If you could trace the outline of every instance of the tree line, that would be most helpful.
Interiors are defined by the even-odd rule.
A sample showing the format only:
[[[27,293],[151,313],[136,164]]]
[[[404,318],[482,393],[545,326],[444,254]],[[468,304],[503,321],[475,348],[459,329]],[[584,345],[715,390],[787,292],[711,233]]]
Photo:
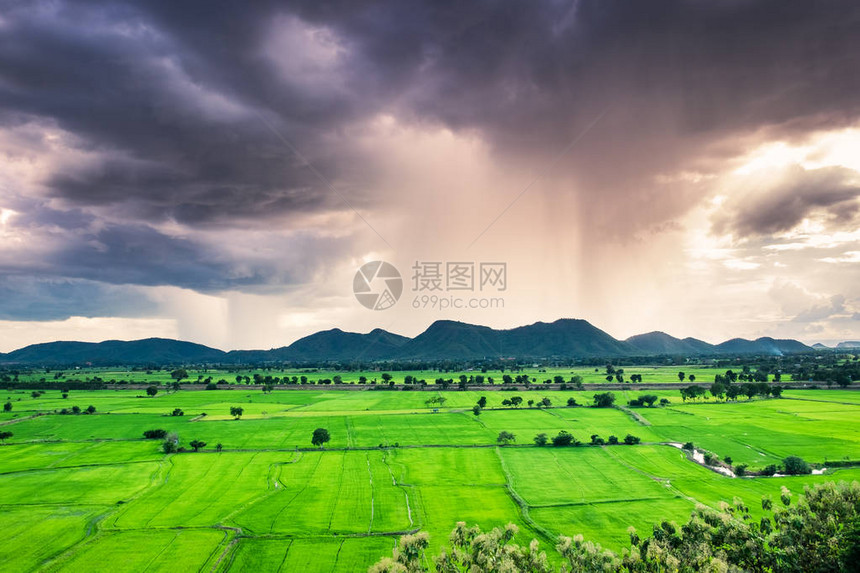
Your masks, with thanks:
[[[758,571],[775,573],[857,571],[860,563],[860,485],[855,481],[807,486],[796,503],[790,490],[782,487],[777,503],[770,496],[761,498],[762,516],[756,520],[745,502],[736,497],[732,504],[722,503],[718,510],[699,505],[682,527],[665,520],[652,526],[651,536],[641,537],[633,527],[628,529],[630,546],[618,554],[580,536],[558,536],[554,549],[562,562],[560,568],[552,565],[536,539],[522,546],[514,541],[520,530],[514,524],[484,532],[477,526],[468,527],[465,522],[459,522],[448,538],[448,546],[434,556],[426,555],[431,539],[426,532],[401,536],[391,557],[385,557],[369,568],[369,573],[418,573],[434,569],[441,573],[522,571],[549,573],[557,571],[655,573],[678,571]]]

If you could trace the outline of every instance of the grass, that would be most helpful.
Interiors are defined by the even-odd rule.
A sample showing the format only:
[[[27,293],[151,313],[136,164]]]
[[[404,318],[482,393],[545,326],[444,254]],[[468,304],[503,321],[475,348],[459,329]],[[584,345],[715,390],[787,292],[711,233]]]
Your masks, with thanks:
[[[739,495],[755,510],[762,494],[777,498],[783,484],[798,495],[805,484],[836,479],[860,479],[860,468],[846,468],[821,476],[730,479],[690,462],[681,451],[659,442],[688,442],[756,468],[794,454],[819,464],[835,460],[860,460],[860,403],[854,392],[837,390],[790,391],[786,399],[731,403],[682,404],[676,392],[650,392],[671,398],[670,407],[636,409],[638,419],[621,410],[576,407],[500,409],[502,400],[516,394],[536,401],[546,397],[559,407],[570,397],[587,404],[594,392],[528,390],[521,392],[339,392],[312,390],[265,393],[239,388],[229,390],[165,393],[149,398],[134,390],[73,391],[67,399],[52,391],[36,398],[23,391],[4,391],[14,406],[0,421],[14,435],[0,450],[0,525],[7,537],[0,551],[0,571],[115,570],[120,562],[126,571],[360,571],[390,551],[399,533],[421,529],[430,532],[433,552],[441,548],[458,520],[488,528],[514,522],[519,526],[521,543],[537,537],[546,549],[558,534],[582,535],[615,550],[626,546],[630,524],[646,535],[655,520],[684,521],[698,502],[714,507]],[[641,446],[534,448],[531,438],[542,432],[551,437],[563,429],[586,443],[592,434],[641,437]],[[159,442],[141,439],[144,430],[158,428],[176,433],[182,446],[195,439],[208,443],[199,453],[162,454]],[[328,428],[332,438],[323,450],[312,448],[309,437],[317,427]],[[58,408],[96,406],[94,415],[59,415]],[[502,430],[516,434],[516,444],[498,448],[495,439]],[[437,394],[447,399],[436,413],[424,401]],[[484,395],[489,406],[476,417],[470,407]],[[630,390],[616,393],[621,404],[643,392]],[[241,420],[231,419],[229,408],[238,405],[246,409]],[[185,416],[169,416],[173,408],[183,408]]]

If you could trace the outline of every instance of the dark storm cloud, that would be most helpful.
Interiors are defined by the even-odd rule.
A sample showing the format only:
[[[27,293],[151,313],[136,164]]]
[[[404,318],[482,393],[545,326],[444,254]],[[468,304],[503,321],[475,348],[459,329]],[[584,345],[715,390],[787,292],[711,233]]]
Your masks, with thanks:
[[[94,162],[51,174],[48,180],[52,195],[78,205],[123,206],[130,214],[152,219],[171,217],[190,224],[331,209],[332,199],[309,170],[288,151],[256,114],[256,110],[269,113],[271,125],[293,138],[321,170],[334,180],[353,161],[348,150],[338,153],[335,142],[325,141],[325,130],[343,118],[345,106],[310,95],[295,94],[289,85],[274,86],[272,66],[261,62],[258,43],[263,30],[262,15],[244,7],[235,14],[187,6],[185,16],[175,15],[174,26],[187,17],[195,18],[182,35],[134,5],[71,3],[36,6],[26,3],[6,11],[0,33],[0,119],[7,126],[29,121],[48,121],[80,138],[79,148],[94,154]],[[210,38],[209,44],[196,41],[197,35]],[[250,27],[250,36],[244,37],[238,30]],[[218,27],[231,23],[230,33]],[[272,114],[267,101],[278,109]]]
[[[213,247],[159,233],[145,224],[173,220],[188,227],[238,226],[347,208],[263,122],[286,136],[358,208],[373,209],[374,164],[385,158],[369,157],[350,138],[347,130],[384,111],[403,121],[478,132],[501,156],[543,160],[554,156],[586,125],[608,108],[604,121],[558,167],[577,178],[577,188],[595,219],[606,218],[619,233],[662,224],[699,199],[693,192],[667,192],[652,180],[666,171],[712,169],[714,152],[703,161],[702,149],[721,141],[718,160],[738,154],[731,137],[763,130],[790,135],[855,123],[860,107],[860,5],[854,2],[763,1],[749,2],[656,1],[502,2],[333,1],[220,3],[186,0],[108,2],[5,2],[0,9],[0,126],[41,125],[69,132],[88,159],[44,174],[53,209],[81,209],[111,219],[85,241],[77,237],[46,261],[66,276],[117,283],[171,284],[207,290],[268,283],[278,279],[267,265],[236,265]],[[788,209],[788,220],[806,208],[836,205],[828,195]],[[766,220],[751,223],[776,228],[783,222]],[[58,217],[45,209],[28,217]]]
[[[319,269],[329,264],[344,247],[340,239],[290,239],[295,252],[282,252],[280,262],[250,255],[231,254],[224,249],[203,241],[168,235],[143,225],[108,225],[94,230],[82,232],[46,257],[37,268],[46,268],[45,274],[122,285],[162,286],[171,285],[203,292],[215,292],[232,289],[263,293],[272,288],[280,290],[282,286],[303,283]]]
[[[857,226],[855,220],[860,208],[860,174],[850,169],[835,167],[807,170],[800,167],[794,167],[784,171],[781,181],[762,188],[750,188],[715,215],[714,228],[717,233],[729,232],[740,238],[751,236],[767,236],[793,229],[806,218],[813,215],[825,215],[831,227],[842,227],[853,231]]]
[[[126,287],[117,287],[96,282],[64,279],[42,279],[31,277],[5,274],[0,276],[0,320],[63,320],[72,316],[95,317],[115,316],[128,317],[140,317],[150,315],[157,310],[157,305],[137,289]]]
[[[191,224],[343,207],[257,118],[255,110],[264,111],[331,179],[346,178],[358,187],[368,182],[348,144],[326,139],[326,135],[379,111],[394,109],[405,117],[480,131],[505,150],[553,153],[610,103],[611,111],[598,133],[570,161],[589,170],[581,177],[590,182],[633,180],[692,158],[690,142],[701,144],[712,136],[762,127],[835,126],[855,119],[860,108],[860,6],[851,2],[615,2],[602,0],[578,2],[461,3],[457,2],[290,2],[220,3],[215,10],[210,2],[75,2],[11,4],[0,32],[0,102],[7,117],[23,114],[52,119],[104,155],[101,163],[73,173],[56,173],[50,181],[54,194],[79,204],[132,204],[146,217],[172,217]],[[278,18],[295,15],[308,25],[330,30],[342,56],[331,72],[342,89],[307,86],[300,71],[288,78],[263,53],[263,39],[278,30]],[[286,61],[304,58],[301,43],[280,56]],[[631,192],[620,184],[617,193]]]

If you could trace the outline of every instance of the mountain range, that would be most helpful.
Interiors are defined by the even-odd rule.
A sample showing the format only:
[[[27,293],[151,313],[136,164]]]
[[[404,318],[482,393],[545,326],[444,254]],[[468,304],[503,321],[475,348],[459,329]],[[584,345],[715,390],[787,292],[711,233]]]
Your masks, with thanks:
[[[814,348],[792,339],[759,338],[755,340],[736,338],[715,345],[693,338],[679,339],[659,331],[642,334],[619,340],[582,319],[561,319],[551,323],[540,322],[510,329],[498,329],[449,320],[437,320],[418,336],[411,338],[378,329],[366,334],[346,332],[336,328],[311,334],[287,346],[268,350],[236,350],[227,352],[191,342],[159,338],[130,341],[111,340],[99,343],[71,342],[54,342],[31,345],[5,354],[0,353],[0,365],[77,365],[184,364],[241,364],[275,362],[310,363],[354,361],[415,360],[471,360],[489,358],[601,358],[654,356],[778,355],[811,352],[825,347],[818,345]],[[836,348],[852,348],[857,342],[840,343]]]

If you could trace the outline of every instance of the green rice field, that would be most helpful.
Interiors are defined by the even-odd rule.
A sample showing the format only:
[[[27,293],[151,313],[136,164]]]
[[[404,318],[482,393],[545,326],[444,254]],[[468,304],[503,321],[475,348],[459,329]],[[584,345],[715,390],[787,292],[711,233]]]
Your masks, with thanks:
[[[756,513],[761,496],[778,497],[782,485],[799,494],[807,483],[860,479],[860,393],[850,390],[789,390],[783,398],[722,403],[683,403],[677,391],[650,391],[672,402],[652,409],[565,407],[571,396],[581,405],[591,404],[593,392],[528,390],[523,392],[278,390],[268,393],[236,386],[229,390],[160,392],[151,398],[140,390],[71,391],[65,399],[54,389],[34,398],[29,391],[0,390],[0,401],[11,403],[11,411],[0,413],[0,431],[13,433],[0,448],[0,526],[6,537],[0,547],[0,571],[361,571],[390,552],[400,534],[421,530],[431,533],[431,550],[437,553],[458,521],[490,528],[512,522],[519,526],[521,543],[536,538],[548,550],[558,535],[580,534],[615,551],[627,546],[629,525],[646,534],[660,520],[684,522],[697,503],[714,507],[741,496]],[[694,462],[675,444],[687,443],[755,470],[794,454],[824,470],[823,474],[785,477],[728,477]],[[578,447],[535,446],[535,434],[553,435],[567,431],[583,444]],[[156,428],[175,435],[184,451],[163,454],[161,440],[143,440],[143,432]],[[589,446],[591,435],[641,438],[638,445]],[[310,443],[315,428],[327,428],[332,439],[320,449]],[[518,394],[525,400],[519,408],[502,408],[502,400]],[[620,406],[642,393],[629,390],[615,393]],[[496,440],[502,430],[516,435],[514,444],[500,446]],[[59,414],[74,407],[95,407],[93,414]],[[528,407],[527,400],[549,399],[551,408]],[[477,416],[471,409],[483,395],[488,404]],[[206,442],[198,452],[190,451],[193,440]],[[236,406],[244,408],[240,420],[229,413]],[[427,404],[431,397],[445,397],[444,404]]]

